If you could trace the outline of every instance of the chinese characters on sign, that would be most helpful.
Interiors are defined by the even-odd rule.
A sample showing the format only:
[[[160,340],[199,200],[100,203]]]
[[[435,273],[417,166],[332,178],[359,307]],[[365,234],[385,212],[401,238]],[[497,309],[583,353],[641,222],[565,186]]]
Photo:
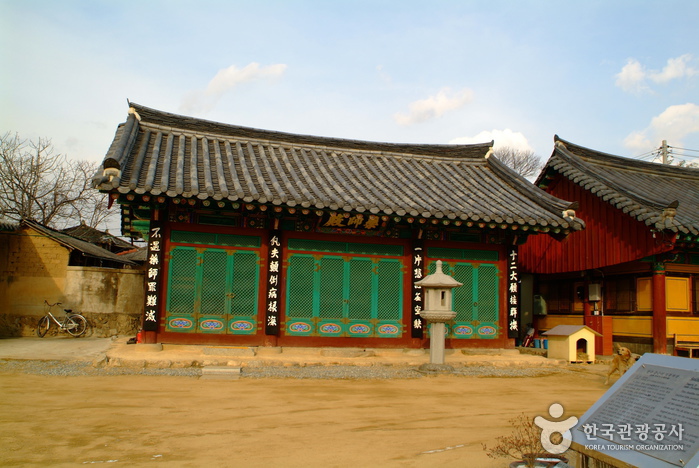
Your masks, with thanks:
[[[267,275],[267,285],[265,323],[265,331],[266,335],[277,335],[279,331],[279,307],[280,287],[279,283],[280,277],[280,270],[282,255],[282,251],[280,239],[280,230],[273,230],[270,234],[267,259],[268,270]]]
[[[422,241],[414,241],[411,272],[412,278],[412,285],[411,334],[411,338],[422,338],[423,334],[423,321],[420,315],[423,305],[422,288],[414,284],[423,278],[423,263],[424,259]]]
[[[380,218],[376,215],[366,215],[359,213],[351,215],[348,213],[339,213],[331,212],[326,214],[325,213],[321,222],[321,227],[333,227],[349,229],[375,230],[380,227]]]
[[[162,239],[161,226],[159,221],[152,220],[150,226],[148,241],[148,245],[146,267],[146,283],[145,300],[143,329],[146,331],[158,331],[158,318],[161,280],[160,280],[162,260],[163,256],[162,250],[163,244]]]
[[[518,250],[517,246],[511,246],[508,250],[508,279],[507,283],[508,293],[507,297],[508,325],[508,338],[518,338],[520,329],[520,315],[519,311],[520,305],[520,281],[518,271]]]

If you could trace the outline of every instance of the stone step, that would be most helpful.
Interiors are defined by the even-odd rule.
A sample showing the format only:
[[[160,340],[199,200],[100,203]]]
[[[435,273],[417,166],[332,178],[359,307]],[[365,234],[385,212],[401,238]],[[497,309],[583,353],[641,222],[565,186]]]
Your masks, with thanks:
[[[236,380],[240,378],[241,374],[241,367],[227,366],[206,366],[202,368],[202,379]]]

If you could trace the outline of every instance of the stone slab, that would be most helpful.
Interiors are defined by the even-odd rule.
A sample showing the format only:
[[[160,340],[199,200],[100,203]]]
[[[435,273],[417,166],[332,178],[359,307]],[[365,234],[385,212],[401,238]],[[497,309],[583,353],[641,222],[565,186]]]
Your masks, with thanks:
[[[227,356],[255,356],[255,350],[251,348],[247,347],[205,347],[201,350],[204,355]]]
[[[206,366],[202,368],[202,375],[233,375],[241,373],[241,367],[223,366]]]
[[[320,351],[320,356],[331,357],[345,357],[350,358],[363,357],[367,357],[376,356],[373,350],[362,349],[354,348],[325,348]]]

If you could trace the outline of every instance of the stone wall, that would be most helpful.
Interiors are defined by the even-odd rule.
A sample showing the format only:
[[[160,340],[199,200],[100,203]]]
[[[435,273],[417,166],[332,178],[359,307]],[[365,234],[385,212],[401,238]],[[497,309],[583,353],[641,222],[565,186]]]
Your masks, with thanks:
[[[85,316],[93,329],[93,334],[100,337],[120,335],[135,335],[140,328],[140,321],[143,314],[144,296],[144,272],[140,270],[120,269],[111,269],[91,267],[67,267],[65,297],[68,304]]]

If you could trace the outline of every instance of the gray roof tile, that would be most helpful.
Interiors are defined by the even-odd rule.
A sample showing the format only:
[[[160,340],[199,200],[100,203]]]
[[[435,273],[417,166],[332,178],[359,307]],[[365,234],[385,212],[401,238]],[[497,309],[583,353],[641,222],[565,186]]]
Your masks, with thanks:
[[[557,172],[589,191],[618,209],[651,227],[661,230],[670,230],[695,238],[699,233],[699,169],[658,164],[620,157],[582,147],[555,136],[555,150],[540,175],[537,184],[545,185],[552,172]]]
[[[585,224],[579,219],[564,218],[562,212],[572,205],[540,190],[489,154],[492,143],[469,145],[432,145],[384,143],[291,134],[230,125],[166,113],[132,103],[127,121],[119,126],[100,170],[94,180],[94,186],[103,191],[204,199],[239,201],[311,208],[455,219],[515,225],[540,225],[572,230],[581,229]]]

